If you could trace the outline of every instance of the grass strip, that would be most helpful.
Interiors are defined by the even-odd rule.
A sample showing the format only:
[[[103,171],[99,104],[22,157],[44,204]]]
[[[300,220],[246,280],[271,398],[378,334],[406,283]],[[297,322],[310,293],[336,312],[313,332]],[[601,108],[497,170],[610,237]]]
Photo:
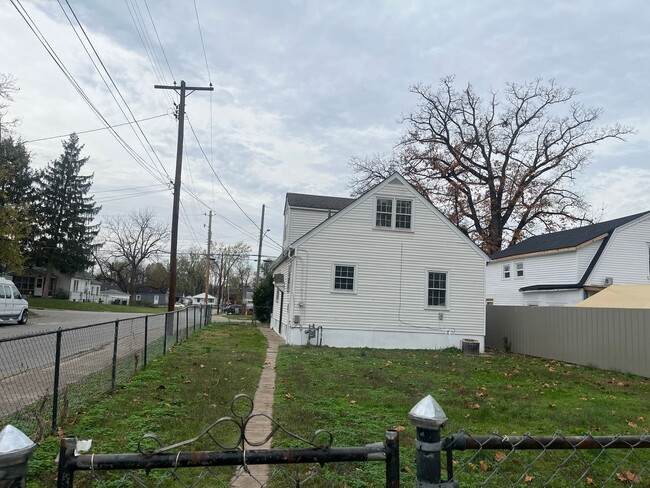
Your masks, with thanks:
[[[93,453],[136,453],[138,442],[144,433],[155,432],[167,445],[196,436],[219,417],[231,415],[230,406],[235,394],[244,393],[253,396],[258,384],[266,352],[266,340],[257,329],[238,324],[212,324],[163,356],[156,358],[149,362],[147,369],[136,374],[130,382],[120,385],[115,394],[105,397],[74,411],[67,412],[67,419],[58,435],[93,440]],[[56,466],[52,463],[58,451],[59,439],[55,437],[45,440],[36,450],[29,467],[28,487],[50,487],[56,484]],[[89,473],[78,473],[75,486],[91,486],[93,481]],[[124,472],[114,472],[113,474],[103,473],[101,477],[117,486]],[[179,470],[180,475],[189,479],[198,475],[194,469]],[[230,471],[224,470],[222,475],[226,480],[230,475]],[[151,476],[164,476],[164,473],[151,473]],[[210,486],[210,480],[206,480],[205,486]],[[226,431],[225,436],[234,434]]]
[[[102,303],[82,302],[74,302],[69,300],[48,298],[30,297],[28,301],[30,309],[35,309],[42,308],[46,309],[69,310],[85,311],[104,312],[127,313],[141,313],[145,314],[158,313],[164,313],[168,310],[164,307],[128,306]]]
[[[487,435],[496,432],[506,435],[552,435],[559,430],[565,435],[582,435],[590,431],[593,435],[642,434],[650,431],[650,380],[630,375],[598,370],[554,361],[496,352],[479,356],[462,355],[458,351],[345,349],[282,346],[278,355],[274,411],[277,419],[285,426],[303,426],[305,436],[318,429],[326,429],[333,434],[335,447],[356,446],[384,440],[384,430],[395,428],[400,431],[402,486],[413,486],[415,470],[415,428],[409,424],[407,413],[421,399],[429,393],[438,401],[449,419],[442,437],[464,430],[473,435]],[[456,472],[461,471],[461,486],[477,486],[497,468],[505,474],[486,486],[512,486],[504,479],[515,480],[521,475],[523,486],[573,486],[582,472],[570,463],[561,476],[550,482],[544,482],[571,452],[549,452],[531,465],[536,471],[527,482],[526,471],[540,451],[519,453],[508,460],[510,466],[498,466],[502,457],[493,451],[453,453],[458,461]],[[593,465],[588,476],[597,487],[611,474],[611,486],[621,486],[615,472],[624,473],[650,465],[650,449],[640,449],[626,460],[621,458],[630,451],[616,453],[611,450]],[[345,482],[348,487],[384,486],[384,466],[380,463],[365,463],[347,472]],[[595,455],[580,450],[583,465],[591,462]],[[642,483],[650,482],[650,475],[645,472]]]

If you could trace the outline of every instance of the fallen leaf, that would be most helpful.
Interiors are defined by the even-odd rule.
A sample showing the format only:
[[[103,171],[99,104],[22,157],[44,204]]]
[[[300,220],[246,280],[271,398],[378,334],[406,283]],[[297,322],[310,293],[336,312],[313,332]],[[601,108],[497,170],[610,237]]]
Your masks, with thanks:
[[[487,396],[487,393],[480,391],[479,391],[475,393],[475,396],[478,397],[483,397]]]
[[[204,364],[200,364],[200,368],[205,368],[205,365]]]
[[[587,478],[585,480],[586,484],[591,485],[595,485],[595,483],[593,479],[589,477],[585,477]]]
[[[355,404],[358,402],[355,400],[350,400],[349,403],[351,404]]]
[[[545,388],[549,388],[551,386],[547,383],[544,383],[543,387]]]
[[[291,399],[289,398],[293,398],[293,395],[289,392],[285,394],[285,397]]]
[[[552,403],[548,405],[550,409],[551,408],[555,408],[556,406],[556,404]]]
[[[497,462],[501,462],[505,460],[507,456],[503,451],[497,451],[495,454],[495,459]]]
[[[403,466],[405,467],[401,468],[401,471],[407,473],[411,472],[411,469],[407,466]]]
[[[627,421],[627,425],[633,428],[636,428],[637,426],[637,424],[631,421]]]
[[[186,384],[190,384],[191,382],[191,380],[186,380],[182,383]]]
[[[478,409],[480,408],[480,404],[476,403],[472,403],[474,404],[470,404],[469,407],[471,409]]]
[[[391,366],[392,365],[392,361],[390,360],[388,360],[385,365],[385,367]]]
[[[624,482],[640,483],[642,481],[641,480],[640,476],[639,476],[634,473],[630,471],[620,473],[616,473],[617,478],[621,481]]]
[[[487,471],[488,467],[487,463],[483,460],[481,460],[479,464],[482,471],[485,472]]]
[[[398,425],[400,426],[397,426],[393,427],[393,431],[394,430],[398,432],[404,431],[406,427],[404,426]]]
[[[527,474],[524,477],[524,481],[525,483],[529,483],[534,480],[534,476]]]

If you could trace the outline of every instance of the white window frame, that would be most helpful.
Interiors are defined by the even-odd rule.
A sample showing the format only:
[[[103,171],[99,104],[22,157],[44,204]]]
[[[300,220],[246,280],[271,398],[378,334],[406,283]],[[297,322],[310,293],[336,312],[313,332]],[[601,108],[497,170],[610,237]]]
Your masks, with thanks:
[[[77,279],[73,279],[73,292],[78,292],[79,290],[79,280]]]
[[[358,266],[353,264],[345,263],[336,263],[332,265],[332,279],[331,292],[336,293],[353,294],[357,292],[358,270]],[[353,269],[352,284],[352,289],[348,289],[336,288],[336,267],[344,267]],[[345,279],[349,279],[349,277],[341,277]]]
[[[136,294],[135,297],[135,301],[137,302],[142,301],[141,295],[140,294]]]
[[[449,310],[450,304],[450,275],[449,271],[440,269],[427,269],[425,275],[425,308],[433,310]],[[429,275],[432,273],[445,274],[445,305],[429,305]]]
[[[502,265],[502,278],[503,280],[507,280],[511,279],[512,275],[512,267],[511,263],[506,263]]]
[[[523,279],[525,275],[524,270],[524,262],[522,261],[517,261],[514,263],[515,271],[515,279]],[[519,265],[521,265],[521,267],[519,270]]]
[[[411,198],[392,197],[382,196],[376,196],[374,201],[373,212],[373,229],[407,232],[413,232],[415,216],[415,200]],[[391,201],[390,226],[377,225],[377,213],[378,215],[377,205],[380,200],[387,200]],[[397,202],[410,202],[410,228],[396,227],[397,215],[407,215],[405,214],[397,214]],[[381,212],[384,213],[388,212]]]

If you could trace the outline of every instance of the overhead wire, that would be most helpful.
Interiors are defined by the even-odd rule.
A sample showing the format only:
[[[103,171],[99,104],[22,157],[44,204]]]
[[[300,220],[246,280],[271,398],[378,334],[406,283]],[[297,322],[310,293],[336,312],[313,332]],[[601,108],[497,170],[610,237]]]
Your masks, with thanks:
[[[90,99],[81,86],[67,68],[54,49],[47,40],[25,8],[19,0],[10,0],[14,7],[60,70],[93,112],[105,126],[117,141],[137,163],[155,179],[163,184],[167,182],[151,167],[116,131]]]
[[[39,142],[48,140],[57,139],[63,137],[67,137],[73,132],[77,134],[77,135],[91,133],[100,131],[107,130],[107,127],[102,127],[100,128],[93,129],[82,131],[72,131],[68,133],[59,135],[41,138],[28,140],[23,141],[23,143],[28,143]],[[163,117],[170,115],[166,113],[150,117],[140,119],[136,122],[143,122]],[[113,128],[133,124],[135,123],[135,121],[131,121],[123,123],[111,125]]]
[[[81,30],[85,38],[111,83],[115,89],[138,129],[144,138],[155,157],[160,167],[170,181],[171,178],[146,134],[140,125],[127,102],[94,46],[82,24],[68,0],[65,1]],[[129,121],[128,117],[106,81],[76,30],[73,23],[66,13],[60,0],[57,1],[73,29],[84,49],[107,88],[127,121]],[[133,125],[129,126],[145,151],[151,157],[143,143]]]
[[[150,19],[152,25],[157,39],[162,52],[166,63],[173,81],[175,81],[175,77],[164,48],[160,38],[152,15],[149,8],[147,0],[143,0]]]

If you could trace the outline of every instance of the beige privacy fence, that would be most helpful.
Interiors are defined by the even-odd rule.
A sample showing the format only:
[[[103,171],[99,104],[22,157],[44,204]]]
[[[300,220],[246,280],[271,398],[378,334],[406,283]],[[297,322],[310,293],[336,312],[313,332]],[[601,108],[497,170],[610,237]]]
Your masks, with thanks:
[[[624,309],[556,307],[494,306],[487,306],[485,346],[502,350],[508,349],[513,352],[589,366],[650,377],[650,309]]]

